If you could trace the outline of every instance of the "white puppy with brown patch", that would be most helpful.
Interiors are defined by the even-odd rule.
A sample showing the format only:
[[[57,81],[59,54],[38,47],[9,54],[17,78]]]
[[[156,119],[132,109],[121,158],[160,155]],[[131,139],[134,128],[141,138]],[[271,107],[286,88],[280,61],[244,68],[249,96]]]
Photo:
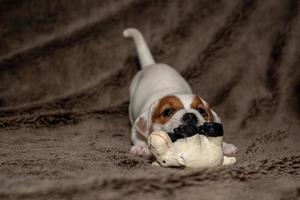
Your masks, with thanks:
[[[133,145],[129,151],[138,155],[149,155],[150,153],[147,144],[147,138],[151,132],[161,130],[167,132],[171,132],[180,125],[191,124],[199,126],[208,121],[213,122],[221,123],[221,121],[217,114],[211,109],[207,102],[197,95],[193,94],[192,89],[184,78],[173,68],[165,64],[155,63],[151,53],[141,33],[137,29],[129,28],[123,31],[124,37],[130,37],[134,40],[137,50],[139,59],[142,69],[137,73],[132,81],[130,88],[130,94],[129,117],[132,125],[131,132],[131,141]],[[237,152],[237,148],[231,144],[223,143],[223,148],[224,154],[231,154]]]

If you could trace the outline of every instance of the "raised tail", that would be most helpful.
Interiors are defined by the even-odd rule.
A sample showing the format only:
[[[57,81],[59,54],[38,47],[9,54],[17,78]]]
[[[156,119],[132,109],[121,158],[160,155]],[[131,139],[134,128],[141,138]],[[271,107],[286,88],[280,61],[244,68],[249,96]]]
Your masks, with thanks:
[[[134,28],[128,28],[123,31],[123,36],[125,37],[129,37],[133,38],[134,41],[136,46],[140,63],[142,68],[144,68],[150,65],[155,64],[155,62],[149,49],[140,31]]]

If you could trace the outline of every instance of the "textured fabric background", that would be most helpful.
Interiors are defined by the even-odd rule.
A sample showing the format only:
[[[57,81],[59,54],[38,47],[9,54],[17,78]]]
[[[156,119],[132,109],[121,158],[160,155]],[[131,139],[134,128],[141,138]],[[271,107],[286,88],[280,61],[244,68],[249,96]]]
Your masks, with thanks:
[[[112,0],[108,1],[92,0],[25,0],[0,0],[0,199],[173,199],[300,199],[300,31],[299,0],[197,0],[193,1],[171,0]],[[148,160],[129,154],[129,125],[127,113],[129,83],[139,67],[133,42],[122,37],[122,30],[127,27],[136,27],[142,31],[157,61],[172,65],[188,80],[194,91],[208,101],[221,117],[224,124],[225,140],[239,147],[237,165],[203,170],[192,169],[165,169],[151,166]]]

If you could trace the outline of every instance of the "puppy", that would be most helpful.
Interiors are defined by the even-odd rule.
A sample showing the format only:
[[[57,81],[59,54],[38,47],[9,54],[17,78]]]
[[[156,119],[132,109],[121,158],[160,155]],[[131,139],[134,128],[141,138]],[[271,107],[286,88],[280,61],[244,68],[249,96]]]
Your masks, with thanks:
[[[131,130],[131,141],[133,145],[130,150],[131,153],[142,156],[147,156],[151,154],[147,145],[147,138],[151,132],[161,130],[167,132],[173,132],[173,129],[180,125],[191,124],[198,126],[202,125],[206,121],[221,123],[221,121],[217,114],[211,109],[208,103],[199,96],[193,93],[191,88],[185,79],[173,68],[165,64],[155,62],[149,49],[141,33],[137,29],[129,28],[123,31],[123,36],[132,38],[135,43],[141,67],[141,70],[136,74],[131,83],[129,91],[130,95],[129,114],[130,121],[132,125]],[[237,152],[237,148],[231,144],[223,143],[223,148],[224,154],[231,154]]]

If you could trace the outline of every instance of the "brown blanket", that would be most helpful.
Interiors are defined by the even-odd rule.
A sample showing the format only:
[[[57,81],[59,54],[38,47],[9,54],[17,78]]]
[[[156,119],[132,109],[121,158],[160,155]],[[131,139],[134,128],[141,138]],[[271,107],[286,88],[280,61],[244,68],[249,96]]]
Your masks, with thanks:
[[[62,1],[58,0],[0,0],[0,199],[142,199],[296,199],[300,197],[300,31],[299,0],[214,0],[183,1],[179,0],[125,0],[121,1],[77,0]],[[222,118],[225,131],[225,140],[239,147],[237,165],[203,170],[191,169],[167,169],[151,166],[148,160],[129,154],[129,125],[127,113],[129,83],[139,67],[133,42],[122,37],[122,30],[127,27],[136,27],[142,31],[157,61],[172,65],[188,80],[194,91],[208,101]]]

